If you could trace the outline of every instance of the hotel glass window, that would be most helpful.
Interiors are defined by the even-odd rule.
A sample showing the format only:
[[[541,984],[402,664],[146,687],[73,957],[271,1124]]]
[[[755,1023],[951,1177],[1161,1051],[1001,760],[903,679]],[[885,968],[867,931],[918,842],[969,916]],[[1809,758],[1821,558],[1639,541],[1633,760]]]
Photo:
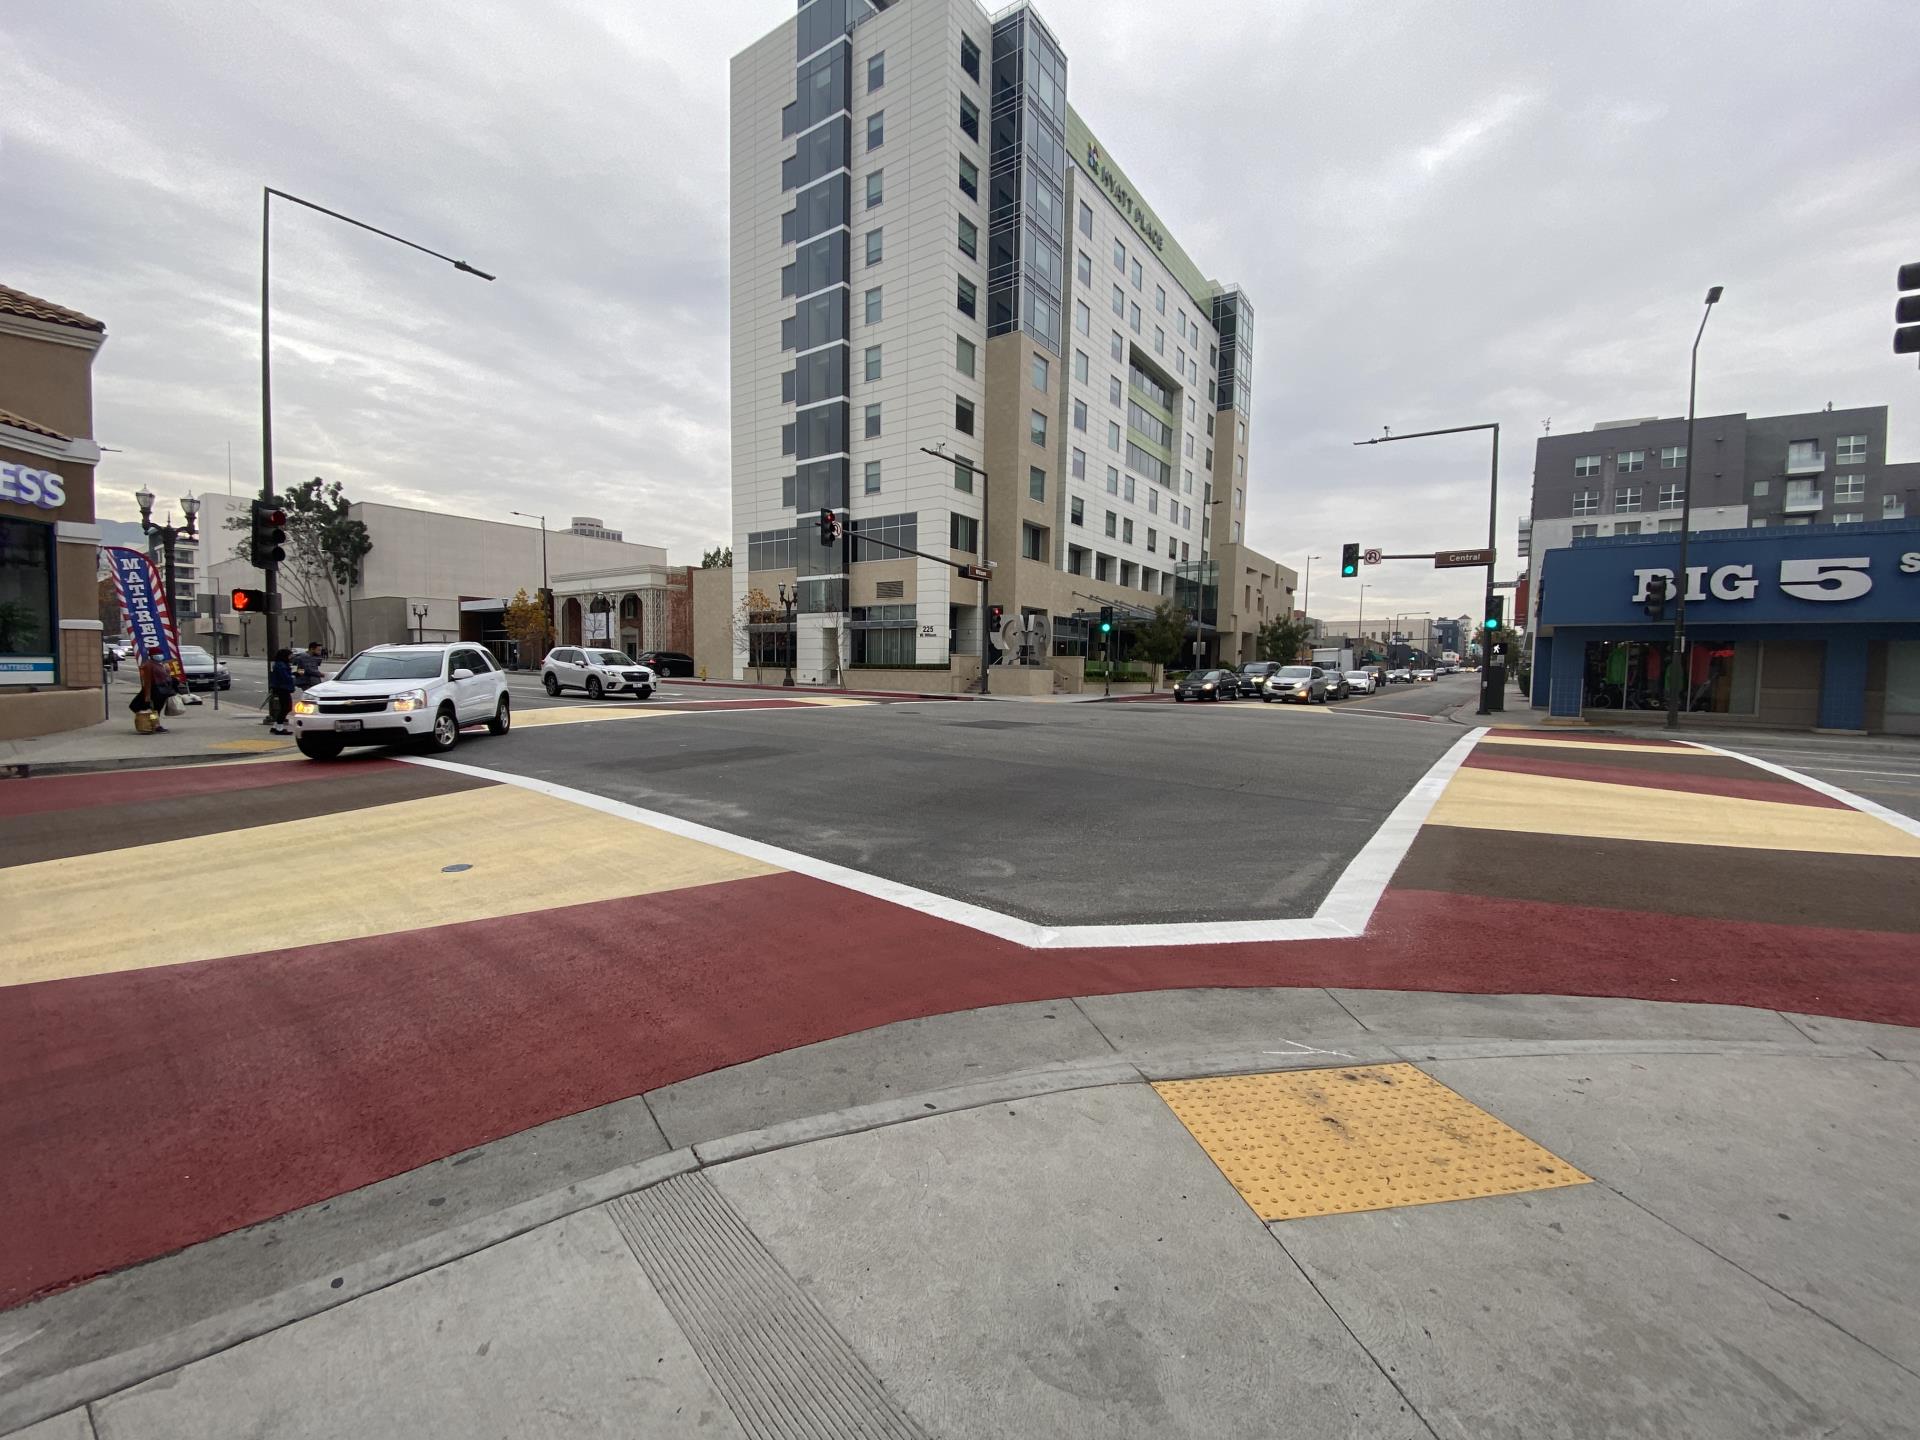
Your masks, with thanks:
[[[1084,503],[1081,497],[1073,497],[1070,502],[1070,523],[1077,526],[1084,525]]]
[[[1132,286],[1137,290],[1142,289],[1143,279],[1143,273],[1140,261],[1136,258],[1129,261],[1129,276]]]
[[[980,137],[980,126],[981,114],[978,104],[963,95],[960,102],[960,126],[964,133],[977,141]]]
[[[974,483],[974,474],[966,457],[956,455],[954,466],[954,486],[956,490],[969,494],[973,493]]]
[[[1186,419],[1190,424],[1197,418],[1196,402],[1193,396],[1188,396],[1186,400]]]
[[[866,405],[864,412],[864,438],[876,438],[882,434],[882,406],[877,403]]]
[[[1022,558],[1032,561],[1046,562],[1050,559],[1049,533],[1046,528],[1027,522],[1022,522]]]
[[[1118,494],[1120,489],[1120,476],[1117,467],[1109,466],[1106,473],[1106,491],[1110,494]]]
[[[956,336],[956,369],[963,375],[970,377],[975,376],[977,353],[975,343],[963,336]]]
[[[1572,539],[1597,538],[1598,524],[1581,524],[1572,526]]]
[[[978,522],[977,518],[953,512],[950,516],[950,531],[949,544],[952,549],[970,553],[977,553],[978,545]]]
[[[1192,458],[1195,453],[1195,438],[1191,433],[1187,433],[1184,437],[1184,453],[1187,458]]]
[[[1074,364],[1074,379],[1083,383],[1088,380],[1090,371],[1090,361],[1086,353],[1081,351],[1075,351]]]
[[[1118,518],[1117,513],[1110,510],[1105,512],[1104,523],[1104,534],[1110,538],[1117,538],[1118,524]]]
[[[1082,335],[1090,335],[1090,310],[1084,302],[1075,302],[1075,329]]]
[[[796,424],[787,424],[782,426],[782,456],[795,454],[796,444]]]
[[[1124,317],[1126,304],[1124,291],[1121,286],[1115,285],[1112,290],[1110,303],[1112,311],[1116,316]]]
[[[882,346],[868,346],[864,353],[864,376],[867,381],[878,381],[882,376]]]
[[[1096,554],[1095,561],[1095,579],[1104,583],[1111,583],[1113,578],[1113,557],[1103,554]]]
[[[1142,324],[1142,313],[1138,305],[1129,303],[1128,316],[1130,329],[1137,334],[1141,332]]]
[[[1148,496],[1148,506],[1150,514],[1159,514],[1159,491],[1154,489],[1149,489]]]
[[[1241,445],[1245,444],[1247,439],[1246,426],[1244,420],[1237,422],[1237,443]]]
[[[955,428],[961,433],[970,435],[974,433],[975,423],[975,408],[973,403],[965,398],[956,396],[955,401]]]
[[[1083,235],[1091,238],[1093,231],[1093,213],[1089,204],[1083,201],[1078,205],[1078,228]]]
[[[1865,501],[1866,477],[1863,473],[1835,475],[1833,483],[1833,500],[1835,504],[1857,504]]]
[[[1866,464],[1867,436],[1862,435],[1837,436],[1835,460],[1837,464]]]
[[[978,238],[978,228],[973,222],[963,216],[958,218],[958,245],[961,252],[970,258],[977,258]]]
[[[870,57],[867,68],[867,91],[871,93],[883,87],[885,80],[885,52],[880,52]]]
[[[1070,462],[1070,472],[1074,478],[1082,479],[1086,478],[1086,451],[1074,447],[1071,451]]]
[[[1658,508],[1662,510],[1681,509],[1684,501],[1684,486],[1679,483],[1664,483],[1659,487],[1658,498]]]
[[[1045,471],[1039,467],[1030,467],[1029,478],[1029,490],[1030,498],[1037,501],[1045,501]]]
[[[1047,438],[1047,416],[1038,410],[1030,412],[1030,439],[1033,444],[1045,446]]]
[[[1641,450],[1620,451],[1616,458],[1616,468],[1619,473],[1631,473],[1643,470],[1645,463],[1645,452]]]
[[[1161,328],[1156,326],[1154,334],[1154,346],[1156,353],[1164,354],[1165,336],[1165,331]]]
[[[857,561],[890,559],[898,552],[877,545],[862,545],[862,536],[870,536],[907,550],[917,549],[917,513],[909,513],[857,519],[850,521],[852,534],[851,559]]]
[[[1088,410],[1087,403],[1082,399],[1077,398],[1073,401],[1072,416],[1072,425],[1075,430],[1085,432],[1088,427]]]
[[[1125,343],[1124,338],[1118,331],[1112,332],[1110,346],[1110,355],[1113,360],[1119,361],[1125,357]]]
[[[1108,445],[1110,449],[1117,451],[1121,449],[1121,427],[1117,422],[1108,421]]]
[[[961,43],[960,60],[963,70],[975,79],[980,79],[981,48],[970,37],[963,35]]]
[[[1572,500],[1572,514],[1576,516],[1595,515],[1599,510],[1599,491],[1581,491],[1575,493]]]
[[[1124,543],[1130,544],[1134,542],[1134,522],[1130,517],[1122,520],[1122,531],[1121,538]]]
[[[879,494],[882,488],[881,475],[881,461],[866,461],[864,467],[864,494]]]
[[[1136,478],[1128,474],[1124,481],[1124,499],[1129,503],[1135,502],[1137,490]]]
[[[1166,311],[1166,292],[1164,287],[1156,285],[1156,309],[1157,313],[1164,315]]]
[[[1075,275],[1077,282],[1083,284],[1091,284],[1092,266],[1091,257],[1084,251],[1077,251]]]
[[[885,128],[884,111],[876,111],[868,116],[866,132],[866,148],[870,152],[879,148],[884,144]]]
[[[1687,451],[1685,446],[1669,446],[1661,448],[1660,457],[1660,464],[1661,468],[1671,469],[1682,468],[1686,462]]]
[[[1192,494],[1194,490],[1194,478],[1193,471],[1189,468],[1184,470],[1184,478],[1183,493]]]
[[[875,208],[881,204],[884,196],[884,170],[876,170],[869,173],[866,180],[866,208]]]
[[[1113,250],[1113,258],[1116,269],[1124,274],[1126,267],[1126,252],[1124,244],[1121,240],[1115,239]]]
[[[1035,389],[1044,393],[1048,391],[1050,386],[1050,364],[1046,357],[1035,353],[1030,359],[1030,376],[1032,385]]]
[[[1157,552],[1158,533],[1155,528],[1149,527],[1146,532],[1146,548],[1151,552]]]
[[[1124,387],[1119,377],[1110,377],[1109,399],[1111,404],[1119,408],[1124,402]]]
[[[876,324],[881,321],[883,313],[882,287],[873,287],[864,292],[864,316],[866,325]]]
[[[978,199],[979,189],[979,174],[978,165],[963,155],[959,160],[959,187],[962,193],[971,198]]]
[[[977,313],[977,287],[975,283],[961,276],[958,280],[957,299],[957,309],[963,314],[973,318]]]
[[[1615,513],[1629,513],[1638,512],[1641,508],[1642,490],[1638,487],[1619,487],[1615,493]]]
[[[1574,474],[1576,478],[1585,478],[1595,476],[1600,473],[1602,456],[1594,455],[1576,457],[1574,461]]]

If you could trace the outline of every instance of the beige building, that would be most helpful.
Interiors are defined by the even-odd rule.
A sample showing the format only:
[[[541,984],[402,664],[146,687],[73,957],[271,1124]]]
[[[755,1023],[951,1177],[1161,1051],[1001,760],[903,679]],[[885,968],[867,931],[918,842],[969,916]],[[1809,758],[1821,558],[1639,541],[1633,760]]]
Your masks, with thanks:
[[[1240,660],[1257,617],[1286,611],[1291,578],[1245,547],[1254,310],[1240,287],[1207,279],[1068,100],[1066,52],[1032,4],[989,13],[973,0],[805,0],[796,16],[733,58],[731,295],[735,618],[753,610],[735,665],[793,663],[799,681],[958,689],[978,684],[984,637],[998,690],[1077,689],[1101,606],[1116,608],[1123,657],[1133,625],[1167,601],[1189,610],[1205,657]],[[1032,618],[1035,665],[1016,667],[993,620]],[[986,586],[958,567],[989,566]],[[822,536],[822,511],[843,533]],[[782,588],[797,601],[788,627]]]
[[[95,573],[100,535],[95,512],[95,469],[101,453],[93,438],[91,367],[106,337],[103,323],[76,311],[0,285],[0,739],[20,739],[84,726],[103,719],[102,627]]]

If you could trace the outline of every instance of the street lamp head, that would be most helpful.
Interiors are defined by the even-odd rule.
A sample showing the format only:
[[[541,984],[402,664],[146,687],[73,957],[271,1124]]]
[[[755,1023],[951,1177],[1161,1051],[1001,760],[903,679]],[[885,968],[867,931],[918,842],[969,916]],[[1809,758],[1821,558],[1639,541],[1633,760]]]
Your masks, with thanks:
[[[134,496],[139,506],[143,525],[149,521],[155,497],[152,491],[143,486]]]
[[[455,270],[476,276],[484,280],[491,281],[496,279],[495,275],[479,270],[463,260],[457,260],[453,262]]]
[[[188,495],[181,497],[179,502],[183,513],[186,517],[190,528],[197,513],[201,506],[201,501],[190,493]]]
[[[1709,289],[1704,303],[1709,306],[1713,305],[1721,299],[1724,287],[1716,285]]]

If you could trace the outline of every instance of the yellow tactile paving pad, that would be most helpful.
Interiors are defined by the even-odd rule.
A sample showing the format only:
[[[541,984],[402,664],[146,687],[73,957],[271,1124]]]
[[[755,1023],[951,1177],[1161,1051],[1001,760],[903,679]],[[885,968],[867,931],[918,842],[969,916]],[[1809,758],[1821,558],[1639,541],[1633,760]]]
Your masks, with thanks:
[[[1920,838],[1859,811],[1467,767],[1457,772],[1427,818],[1427,825],[1573,836],[1758,849],[1920,858]]]
[[[7,943],[0,947],[0,986],[311,945],[779,873],[777,868],[708,845],[517,787],[494,786],[357,810],[28,864],[0,871],[0,913],[6,916]]]
[[[1509,1194],[1588,1183],[1586,1175],[1409,1064],[1393,1064],[1158,1082],[1154,1088],[1263,1222]]]

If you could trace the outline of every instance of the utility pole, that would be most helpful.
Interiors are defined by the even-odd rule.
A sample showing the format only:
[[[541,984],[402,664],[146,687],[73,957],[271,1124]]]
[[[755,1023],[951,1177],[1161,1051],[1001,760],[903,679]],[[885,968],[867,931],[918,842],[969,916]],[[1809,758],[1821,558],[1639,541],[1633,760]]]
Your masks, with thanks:
[[[1691,699],[1686,655],[1685,612],[1689,582],[1688,565],[1691,509],[1691,476],[1693,465],[1698,352],[1704,329],[1713,307],[1723,295],[1723,287],[1715,285],[1707,292],[1702,317],[1691,352],[1686,453],[1683,478],[1683,496],[1674,624],[1667,669],[1667,710],[1665,728],[1677,730],[1684,695],[1689,704]]]

